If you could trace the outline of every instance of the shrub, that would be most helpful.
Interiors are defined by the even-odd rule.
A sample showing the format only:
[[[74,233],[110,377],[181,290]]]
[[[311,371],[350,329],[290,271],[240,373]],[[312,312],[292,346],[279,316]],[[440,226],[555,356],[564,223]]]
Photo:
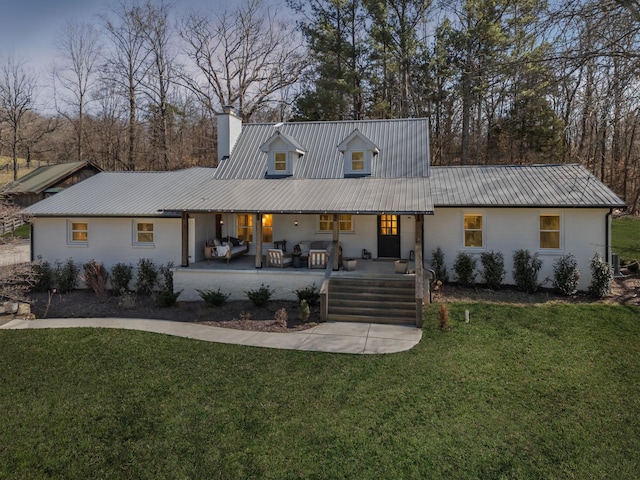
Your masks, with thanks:
[[[297,297],[300,302],[305,301],[307,302],[308,306],[314,306],[318,304],[320,297],[320,293],[318,287],[314,284],[313,284],[302,289],[295,290],[295,292]]]
[[[101,263],[99,263],[94,260],[90,260],[83,265],[83,274],[80,279],[93,291],[100,300],[104,300],[108,297],[107,286],[108,272]]]
[[[513,277],[516,285],[519,290],[529,293],[534,293],[539,289],[540,285],[538,281],[538,275],[542,267],[542,262],[538,257],[538,253],[531,255],[528,250],[521,249],[514,252],[513,261],[514,265],[513,270]]]
[[[282,308],[277,311],[276,311],[274,319],[277,325],[281,327],[282,328],[286,329],[288,325],[288,316],[287,312],[285,308]]]
[[[62,293],[69,293],[75,289],[78,276],[80,269],[74,262],[72,258],[70,258],[64,263],[56,260],[56,266],[54,274],[55,282],[61,294]]]
[[[459,252],[456,258],[453,267],[456,274],[458,283],[464,286],[473,286],[475,283],[476,272],[475,272],[477,261],[475,258],[470,255],[463,252]]]
[[[209,290],[196,290],[202,299],[207,305],[217,307],[224,305],[230,296],[232,294],[225,294],[220,291],[220,287],[216,292]]]
[[[33,264],[33,270],[35,275],[32,290],[36,292],[46,292],[53,289],[54,279],[54,271],[49,262],[45,261],[41,261],[41,256],[39,261]]]
[[[485,252],[481,254],[481,262],[483,266],[483,271],[482,273],[484,281],[488,288],[493,289],[499,289],[503,281],[506,271],[504,267],[504,257],[502,253],[490,251],[492,252]]]
[[[262,307],[266,305],[269,301],[274,292],[269,287],[262,284],[261,287],[255,290],[245,291],[246,295],[253,304],[258,307]]]
[[[576,294],[580,275],[576,259],[572,254],[568,254],[557,259],[554,263],[553,267],[554,273],[553,286],[565,295],[571,295]]]
[[[163,307],[171,307],[175,305],[178,298],[183,291],[175,292],[167,290],[161,290],[156,293],[156,301],[158,306]]]
[[[163,290],[173,292],[174,288],[173,281],[173,273],[172,269],[174,265],[173,262],[169,262],[165,265],[161,265],[158,269],[159,274],[161,278],[162,284],[159,289]]]
[[[112,267],[111,272],[111,280],[112,292],[117,295],[119,295],[128,292],[128,287],[131,280],[133,276],[133,266],[130,264],[121,263],[117,263]]]
[[[627,269],[632,273],[638,273],[640,270],[640,261],[636,260],[633,261],[627,265]]]
[[[158,271],[156,266],[152,260],[143,258],[138,261],[136,281],[136,292],[141,295],[148,296],[152,295],[156,285],[158,276]]]
[[[592,279],[589,289],[589,295],[595,298],[602,298],[609,293],[613,280],[613,268],[602,258],[598,252],[596,252],[591,260],[590,264]]]
[[[306,299],[302,299],[300,303],[300,317],[301,321],[305,323],[309,320],[310,314],[310,308],[308,303]]]
[[[436,250],[432,250],[431,261],[431,267],[435,273],[435,279],[439,280],[443,283],[448,282],[448,275],[447,270],[444,259],[444,254],[441,248],[437,246]]]

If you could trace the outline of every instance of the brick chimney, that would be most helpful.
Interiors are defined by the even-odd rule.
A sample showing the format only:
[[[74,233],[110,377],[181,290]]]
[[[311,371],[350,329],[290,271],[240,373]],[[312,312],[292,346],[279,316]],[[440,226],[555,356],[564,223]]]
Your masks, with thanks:
[[[242,127],[242,120],[235,112],[231,106],[224,106],[222,113],[217,114],[218,155],[217,156],[219,162],[224,158],[229,156],[233,150],[235,144],[241,133]]]

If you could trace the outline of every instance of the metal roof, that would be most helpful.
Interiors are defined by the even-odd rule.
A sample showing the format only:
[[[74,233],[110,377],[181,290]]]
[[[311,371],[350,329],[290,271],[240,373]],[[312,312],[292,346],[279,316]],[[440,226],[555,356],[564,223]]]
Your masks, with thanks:
[[[305,213],[341,213],[339,212],[378,214],[388,212],[412,214],[433,214],[433,206],[429,192],[429,179],[424,177],[393,179],[364,177],[362,178],[316,179],[215,179],[184,188],[181,194],[174,196],[162,204],[162,209],[183,211]]]
[[[39,193],[43,191],[48,187],[54,184],[88,165],[93,166],[96,170],[100,169],[85,161],[79,161],[39,167],[18,180],[16,183],[11,185],[4,193]]]
[[[184,170],[167,172],[101,172],[65,190],[28,207],[25,211],[35,216],[157,216],[162,214],[159,210],[166,202],[170,202],[175,195],[191,188],[201,182],[212,178],[213,168],[194,168]]]
[[[456,206],[492,207],[529,206],[552,207],[624,207],[624,202],[580,164],[567,164],[565,165],[538,165],[432,167],[431,172],[431,193],[435,207]]]
[[[415,119],[283,123],[278,125],[277,129],[294,143],[303,147],[306,153],[298,160],[293,178],[335,179],[344,177],[344,156],[337,147],[356,129],[378,147],[379,153],[372,158],[371,177],[384,178],[425,177],[429,176],[429,150],[428,119]],[[263,179],[267,170],[267,153],[260,151],[260,147],[275,134],[274,124],[243,124],[241,134],[229,158],[221,161],[215,174],[217,178],[232,179]]]

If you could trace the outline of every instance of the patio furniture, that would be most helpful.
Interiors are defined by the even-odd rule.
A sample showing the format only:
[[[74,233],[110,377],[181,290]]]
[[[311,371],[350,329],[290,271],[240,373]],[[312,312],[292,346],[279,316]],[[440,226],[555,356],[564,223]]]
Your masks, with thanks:
[[[267,267],[275,267],[284,268],[292,265],[293,260],[291,255],[286,254],[285,255],[281,249],[268,249],[266,259]]]
[[[249,243],[245,241],[237,241],[238,245],[234,245],[231,240],[222,241],[218,239],[213,239],[215,240],[206,243],[204,249],[204,255],[207,260],[216,259],[225,259],[229,263],[230,259],[248,253],[249,249]]]
[[[281,240],[272,242],[274,243],[274,248],[276,249],[280,249],[285,253],[287,252],[286,247],[287,241],[285,239]]]
[[[308,256],[308,269],[321,268],[327,268],[327,251],[323,249],[324,250],[314,249],[310,249]]]

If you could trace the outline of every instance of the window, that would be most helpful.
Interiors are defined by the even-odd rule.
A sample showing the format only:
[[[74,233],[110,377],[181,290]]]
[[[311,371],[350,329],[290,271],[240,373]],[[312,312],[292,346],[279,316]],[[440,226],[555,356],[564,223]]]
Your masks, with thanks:
[[[272,214],[264,214],[262,217],[262,241],[266,243],[271,243],[273,240],[273,218]]]
[[[355,151],[351,152],[351,170],[354,171],[363,171],[364,169],[364,152],[362,151]]]
[[[275,171],[280,172],[286,172],[287,170],[287,154],[284,152],[276,152],[274,156],[274,167]]]
[[[540,249],[560,249],[560,237],[561,223],[559,214],[542,214],[539,221],[540,229]]]
[[[353,221],[353,215],[349,214],[341,214],[338,216],[339,230],[342,232],[354,232]],[[333,214],[320,214],[319,217],[319,228],[318,228],[320,232],[333,232]]]
[[[398,233],[397,219],[397,215],[380,215],[380,235],[397,235]]]
[[[154,242],[154,224],[147,222],[135,222],[135,244],[149,244]]]
[[[464,214],[464,220],[463,224],[464,232],[464,247],[469,248],[483,248],[484,244],[483,239],[483,214]]]
[[[236,223],[237,227],[237,231],[236,235],[238,239],[243,240],[249,242],[253,241],[253,214],[238,214]]]
[[[84,222],[70,222],[69,227],[69,239],[70,243],[82,243],[84,244],[88,242],[88,223]]]

